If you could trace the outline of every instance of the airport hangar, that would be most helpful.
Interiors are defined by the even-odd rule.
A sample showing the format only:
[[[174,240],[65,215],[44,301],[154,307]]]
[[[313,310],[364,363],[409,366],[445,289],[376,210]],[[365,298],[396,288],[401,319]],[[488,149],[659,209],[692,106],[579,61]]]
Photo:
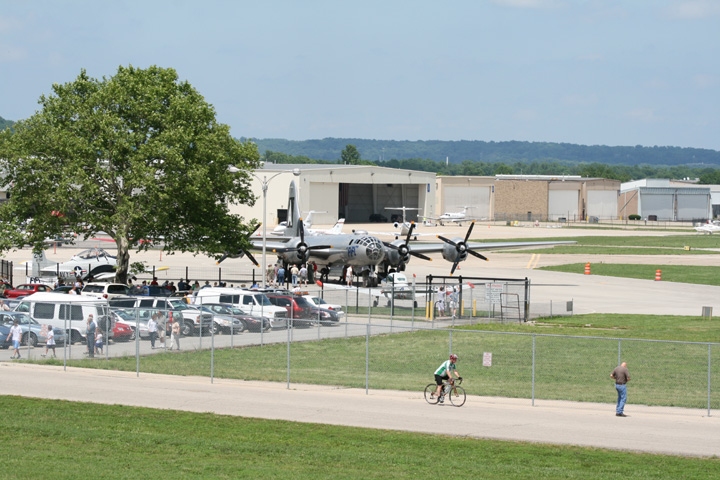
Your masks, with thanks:
[[[714,212],[719,211],[718,206],[720,199],[720,193],[716,186],[706,185],[696,185],[688,182],[672,181],[668,179],[644,179],[636,181],[623,183],[620,192],[620,214],[623,219],[633,214],[638,215],[644,220],[657,221],[702,221],[713,217]]]
[[[400,207],[416,209],[405,212],[407,220],[415,221],[424,216],[436,217],[445,212],[458,212],[468,205],[467,216],[474,219],[505,220],[546,221],[618,218],[620,181],[576,176],[520,175],[499,175],[495,177],[469,176],[438,176],[433,172],[427,172],[360,165],[293,164],[264,164],[263,168],[253,171],[251,187],[258,197],[254,206],[235,205],[230,210],[248,219],[255,218],[262,220],[263,203],[262,184],[267,183],[267,225],[273,226],[287,218],[288,186],[293,179],[296,183],[298,200],[304,216],[310,211],[323,212],[313,214],[313,223],[317,225],[332,225],[340,218],[345,218],[347,223],[364,223],[390,220],[394,214],[402,218]]]

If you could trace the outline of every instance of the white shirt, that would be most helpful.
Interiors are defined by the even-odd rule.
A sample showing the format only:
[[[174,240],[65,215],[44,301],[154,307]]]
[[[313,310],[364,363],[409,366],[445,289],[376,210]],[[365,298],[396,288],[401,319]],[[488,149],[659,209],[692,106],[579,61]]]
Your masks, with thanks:
[[[18,343],[21,339],[22,331],[20,325],[13,325],[10,330],[10,334],[12,334],[12,340],[14,341],[18,341]]]
[[[51,346],[51,345],[55,345],[54,332],[52,328],[53,327],[48,327],[47,332],[47,338],[46,345]]]

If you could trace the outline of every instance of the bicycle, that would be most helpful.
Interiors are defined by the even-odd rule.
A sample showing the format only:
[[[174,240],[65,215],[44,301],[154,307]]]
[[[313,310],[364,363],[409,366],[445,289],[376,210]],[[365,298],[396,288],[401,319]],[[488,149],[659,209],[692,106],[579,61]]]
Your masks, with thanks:
[[[433,383],[429,384],[425,387],[424,394],[425,400],[431,405],[442,403],[441,400],[447,397],[452,405],[458,407],[462,406],[466,400],[466,394],[464,389],[459,385],[463,382],[461,378],[454,381],[444,381],[442,385],[440,396],[435,395],[437,384]]]

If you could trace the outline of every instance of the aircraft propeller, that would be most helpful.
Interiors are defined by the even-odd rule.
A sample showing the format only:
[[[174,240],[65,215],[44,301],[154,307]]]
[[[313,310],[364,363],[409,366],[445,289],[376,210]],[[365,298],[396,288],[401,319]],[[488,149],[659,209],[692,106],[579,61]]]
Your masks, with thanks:
[[[397,251],[400,257],[400,263],[398,266],[398,271],[405,271],[405,266],[410,259],[411,255],[425,260],[432,261],[431,258],[423,254],[412,251],[409,246],[409,242],[416,224],[412,221],[406,237],[404,243],[397,245],[387,242],[383,242],[385,246]]]
[[[319,250],[332,248],[332,245],[316,245],[310,246],[305,242],[304,235],[304,223],[301,217],[298,222],[298,231],[300,238],[300,242],[293,247],[278,249],[274,249],[273,252],[284,253],[293,252],[297,252],[298,256],[300,259],[301,263],[305,263],[309,260],[310,250]]]
[[[450,274],[453,275],[460,261],[464,259],[468,253],[484,260],[489,261],[486,257],[468,248],[467,243],[468,240],[474,227],[475,222],[473,220],[467,232],[464,240],[457,242],[438,235],[439,239],[446,243],[454,246],[456,250],[456,256]]]
[[[215,263],[219,264],[227,258],[230,257],[236,257],[245,255],[251,260],[256,267],[260,265],[259,264],[254,257],[248,250],[244,249],[240,249],[237,255],[233,255],[226,253]],[[245,237],[249,239],[259,228],[262,224],[260,223]]]

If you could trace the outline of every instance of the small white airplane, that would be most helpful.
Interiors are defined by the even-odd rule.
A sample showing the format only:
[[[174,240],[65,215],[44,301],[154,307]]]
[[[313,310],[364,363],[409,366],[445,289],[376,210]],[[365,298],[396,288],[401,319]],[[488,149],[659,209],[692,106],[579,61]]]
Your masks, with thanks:
[[[311,211],[313,210],[307,212],[307,217],[303,219],[304,228],[307,233],[311,235],[315,234],[326,233],[328,230],[314,230],[311,228],[313,223],[313,219],[312,217],[314,213],[328,213],[325,211]],[[273,230],[270,234],[278,236],[284,236],[286,231],[287,226],[287,222],[283,221],[278,224]],[[336,224],[331,230],[333,230],[337,224]],[[345,219],[342,219],[343,224]],[[342,229],[342,226],[339,228]]]
[[[47,259],[44,252],[34,255],[32,263],[32,275],[35,277],[57,278],[58,276],[63,278],[72,277],[86,277],[90,275],[95,277],[102,273],[113,272],[117,264],[116,260],[116,256],[110,255],[105,249],[95,247],[81,252],[72,256],[69,261],[60,263],[51,261]]]
[[[456,223],[460,226],[462,226],[462,222],[474,220],[475,219],[467,216],[467,210],[472,206],[463,206],[461,212],[448,212],[444,213],[438,217],[421,217],[427,220],[434,220],[438,222],[441,226],[446,222],[451,223]]]
[[[696,231],[700,233],[707,234],[720,233],[720,225],[714,221],[709,220],[704,224],[694,227]]]

